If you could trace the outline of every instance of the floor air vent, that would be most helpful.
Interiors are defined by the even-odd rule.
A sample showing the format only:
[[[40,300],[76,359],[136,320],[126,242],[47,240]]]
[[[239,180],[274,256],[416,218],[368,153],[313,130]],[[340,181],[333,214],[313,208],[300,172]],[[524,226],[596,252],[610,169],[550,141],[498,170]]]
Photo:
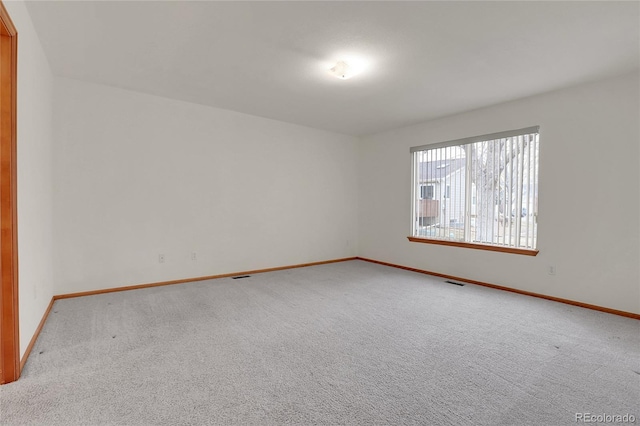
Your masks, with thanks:
[[[249,275],[244,275],[240,276],[236,276],[231,278],[235,280],[236,279],[250,278],[249,277],[251,276]]]
[[[456,282],[455,281],[447,280],[448,281],[444,281],[447,283],[459,286],[463,286],[466,284],[462,283]]]

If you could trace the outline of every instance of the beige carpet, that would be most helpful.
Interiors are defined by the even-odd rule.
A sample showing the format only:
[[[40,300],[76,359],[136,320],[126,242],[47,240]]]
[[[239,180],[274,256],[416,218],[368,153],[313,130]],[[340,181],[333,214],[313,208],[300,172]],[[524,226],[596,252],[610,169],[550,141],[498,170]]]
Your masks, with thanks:
[[[223,279],[57,301],[18,382],[0,387],[0,422],[4,425],[193,425],[216,424],[376,425],[380,424],[451,425],[575,425],[576,413],[640,415],[640,321],[472,285],[456,286],[428,276],[359,261],[346,262],[260,274],[241,280]]]

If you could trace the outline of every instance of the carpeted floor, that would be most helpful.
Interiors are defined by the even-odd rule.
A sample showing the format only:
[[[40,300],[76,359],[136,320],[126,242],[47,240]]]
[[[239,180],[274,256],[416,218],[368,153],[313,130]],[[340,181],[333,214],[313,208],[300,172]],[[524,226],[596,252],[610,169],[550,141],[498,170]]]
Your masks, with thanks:
[[[577,413],[634,415],[640,423],[640,321],[473,285],[455,286],[441,279],[360,261],[347,262],[259,274],[242,280],[222,279],[56,301],[19,381],[0,387],[0,422],[4,425],[156,425],[216,424],[375,425],[575,425]]]

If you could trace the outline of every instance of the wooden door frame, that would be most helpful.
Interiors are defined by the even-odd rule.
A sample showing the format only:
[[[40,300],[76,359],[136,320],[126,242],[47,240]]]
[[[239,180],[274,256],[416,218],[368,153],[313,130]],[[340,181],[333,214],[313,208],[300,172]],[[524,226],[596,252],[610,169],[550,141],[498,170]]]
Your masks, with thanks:
[[[0,0],[0,245],[1,249],[0,260],[0,384],[8,383],[17,380],[20,374],[18,296],[17,204],[17,56],[17,31],[4,6]]]

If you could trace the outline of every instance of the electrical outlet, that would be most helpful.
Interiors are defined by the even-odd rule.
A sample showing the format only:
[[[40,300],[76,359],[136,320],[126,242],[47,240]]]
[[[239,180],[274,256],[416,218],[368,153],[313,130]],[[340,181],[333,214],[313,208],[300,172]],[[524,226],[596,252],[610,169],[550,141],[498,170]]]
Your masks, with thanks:
[[[159,253],[158,258],[159,263],[164,263],[165,261],[165,256],[164,254],[160,254]]]
[[[191,260],[193,261],[197,261],[197,256],[196,252],[191,252]]]
[[[556,275],[556,267],[554,265],[550,265],[548,268],[548,274],[551,275]]]

